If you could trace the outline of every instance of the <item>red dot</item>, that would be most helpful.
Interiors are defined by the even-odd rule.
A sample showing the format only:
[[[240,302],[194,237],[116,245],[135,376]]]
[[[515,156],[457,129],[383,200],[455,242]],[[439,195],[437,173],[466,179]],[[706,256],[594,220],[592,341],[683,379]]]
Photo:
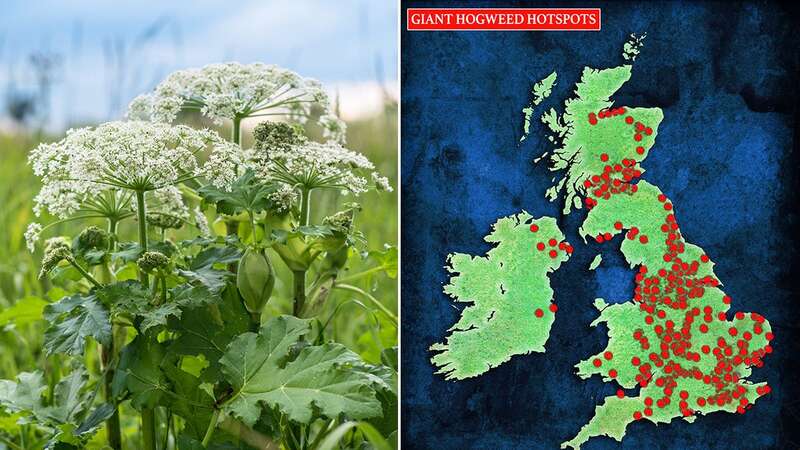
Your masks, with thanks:
[[[549,255],[552,258],[556,258],[557,256],[557,251],[555,250],[550,250]]]
[[[642,413],[639,411],[635,411],[633,414],[634,421],[635,420],[640,420],[642,417]]]
[[[556,246],[557,242],[556,240],[551,238],[548,242],[551,247],[552,247]]]
[[[609,377],[614,378],[618,377],[617,376],[617,373],[616,369],[610,369],[609,372]]]
[[[596,367],[600,367],[602,365],[602,361],[598,358],[597,358],[593,360],[593,365]]]
[[[532,232],[536,232],[540,229],[539,228],[537,224],[532,224],[530,227],[530,231]]]
[[[600,159],[603,163],[604,162],[608,161],[609,158],[607,154],[605,153],[604,153],[600,155]]]
[[[591,125],[596,125],[598,122],[595,113],[590,113],[588,116],[588,120]]]
[[[642,135],[637,133],[637,134],[634,135],[634,140],[638,142],[642,140]]]
[[[706,402],[705,398],[701,397],[700,396],[697,400],[697,404],[702,407],[705,406]]]
[[[659,194],[658,197],[657,196],[659,202],[665,202],[667,198],[664,194]]]
[[[538,308],[535,311],[535,316],[539,318],[543,317],[544,313],[542,309]]]
[[[646,235],[641,235],[639,238],[640,243],[645,244],[649,243],[648,242],[648,239]]]
[[[549,307],[549,310],[554,313],[557,312],[558,308],[558,307],[555,303],[551,303]]]
[[[612,352],[608,351],[605,351],[603,355],[606,360],[608,360],[612,359],[613,355]]]
[[[537,249],[541,251],[543,251],[545,248],[545,244],[541,242],[537,243]]]
[[[624,398],[625,396],[625,394],[623,390],[622,389],[618,389],[616,394],[618,398]]]
[[[731,298],[727,295],[723,297],[723,303],[728,304],[732,303],[731,302]]]
[[[623,224],[621,222],[617,221],[616,223],[615,221],[614,228],[617,230],[622,230],[623,226]]]
[[[708,256],[704,254],[705,255],[701,255],[700,260],[704,263],[709,261],[709,257]]]
[[[645,149],[641,146],[639,146],[636,148],[636,152],[641,155],[644,154]]]
[[[631,364],[635,366],[638,366],[640,363],[640,358],[636,356],[634,356],[633,358],[632,356]]]
[[[645,131],[645,134],[649,136],[650,135],[651,135],[653,131],[651,127],[647,127],[644,131]]]
[[[634,121],[634,120],[632,116],[628,116],[625,118],[625,122],[628,124],[632,124]]]

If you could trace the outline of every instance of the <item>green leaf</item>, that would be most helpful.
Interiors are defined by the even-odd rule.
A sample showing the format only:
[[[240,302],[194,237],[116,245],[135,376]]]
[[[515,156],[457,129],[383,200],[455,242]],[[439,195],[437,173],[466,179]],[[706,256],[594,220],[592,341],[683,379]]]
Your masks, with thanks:
[[[112,385],[112,394],[116,397],[126,390],[131,394],[131,405],[138,409],[145,407],[150,408],[157,406],[163,394],[169,391],[167,380],[160,367],[165,355],[165,351],[163,345],[145,336],[139,335],[122,350],[119,363]]]
[[[386,439],[371,425],[365,422],[345,422],[330,432],[320,444],[317,450],[333,450],[339,448],[339,443],[345,436],[349,432],[354,429],[360,431],[375,450],[392,450],[392,447]]]
[[[185,420],[184,431],[199,439],[203,438],[210,421],[215,401],[210,395],[200,388],[201,380],[171,364],[163,364],[162,368],[173,388],[173,393],[162,398],[162,405],[170,409]]]
[[[219,374],[219,360],[229,343],[238,335],[249,330],[250,324],[250,317],[241,302],[235,289],[231,288],[223,292],[221,303],[203,307],[191,308],[184,310],[179,319],[170,324],[173,329],[181,334],[171,345],[169,350],[180,355],[203,356],[210,366],[203,371],[202,379],[215,381]]]
[[[398,371],[398,346],[394,346],[389,348],[384,349],[381,353],[381,360],[382,364],[391,368],[396,372]]]
[[[238,248],[231,246],[223,247],[211,247],[202,251],[192,260],[188,270],[179,270],[177,273],[187,279],[199,283],[207,288],[214,293],[219,293],[224,289],[227,280],[234,275],[224,267],[218,269],[214,267],[218,265],[223,265],[236,262],[241,258],[242,254]]]
[[[390,278],[394,279],[397,277],[398,265],[398,250],[396,246],[387,245],[383,251],[370,251],[367,256],[377,262],[383,269]]]
[[[325,417],[333,418],[341,414],[357,419],[380,416],[382,412],[369,376],[362,371],[353,370],[353,366],[362,363],[358,356],[340,344],[327,344],[320,346],[308,346],[302,349],[294,360],[289,361],[291,349],[301,337],[310,331],[309,321],[303,320],[290,316],[281,316],[271,320],[261,328],[259,334],[245,333],[233,341],[220,361],[225,375],[235,390],[235,394],[226,406],[226,410],[251,425],[260,417],[262,404],[272,408],[277,408],[291,420],[300,423],[310,423],[317,413]]]
[[[74,430],[74,435],[81,436],[95,432],[101,425],[113,415],[114,411],[114,406],[108,403],[103,403],[94,409],[79,426],[79,427]]]
[[[207,202],[215,205],[218,212],[228,215],[235,215],[248,210],[255,214],[268,208],[272,204],[267,196],[276,190],[272,185],[265,184],[258,179],[252,170],[248,170],[247,172],[234,182],[229,191],[224,191],[211,185],[207,185],[200,188],[198,192],[203,198]]]
[[[53,325],[45,332],[44,341],[44,347],[48,354],[65,353],[72,355],[80,355],[84,352],[86,338],[92,337],[101,344],[109,344],[111,337],[111,325],[108,312],[105,306],[99,302],[93,294],[87,295],[77,295],[65,298],[57,303],[47,306],[44,311],[45,316]]]
[[[12,324],[19,326],[24,326],[42,319],[44,309],[49,303],[41,298],[34,296],[27,296],[18,301],[12,306],[0,312],[0,328]]]
[[[149,290],[137,280],[127,280],[105,286],[95,291],[96,297],[111,309],[114,314],[127,313],[133,315],[138,315],[147,311],[151,297]]]
[[[8,380],[0,380],[0,405],[12,413],[21,412],[29,412],[39,411],[42,406],[42,401],[41,397],[47,386],[44,382],[42,372],[23,372],[18,375],[16,382]]]
[[[54,392],[54,405],[43,409],[39,414],[48,418],[50,421],[63,424],[73,422],[76,417],[80,417],[85,410],[91,397],[91,393],[82,391],[88,379],[88,375],[84,368],[74,368],[70,374],[62,378],[56,386]]]

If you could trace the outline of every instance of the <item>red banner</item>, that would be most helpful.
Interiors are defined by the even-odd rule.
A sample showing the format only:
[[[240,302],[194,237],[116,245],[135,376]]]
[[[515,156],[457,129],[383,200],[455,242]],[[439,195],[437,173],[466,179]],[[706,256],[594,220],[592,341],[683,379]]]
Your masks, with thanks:
[[[601,27],[601,10],[597,8],[407,8],[407,29],[413,31],[473,30],[494,31],[599,31]]]

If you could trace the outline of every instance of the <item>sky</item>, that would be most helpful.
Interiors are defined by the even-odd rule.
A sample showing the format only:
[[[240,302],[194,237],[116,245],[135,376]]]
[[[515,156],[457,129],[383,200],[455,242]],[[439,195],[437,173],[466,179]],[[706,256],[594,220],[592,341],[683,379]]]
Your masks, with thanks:
[[[304,76],[320,79],[333,95],[339,95],[342,116],[347,120],[369,115],[380,108],[384,89],[397,98],[397,7],[395,1],[351,0],[247,0],[243,1],[179,0],[166,1],[148,0],[126,1],[76,0],[3,0],[0,23],[0,124],[9,122],[8,99],[35,95],[40,89],[40,76],[31,61],[34,55],[41,61],[52,61],[51,70],[45,72],[51,80],[49,114],[36,119],[50,129],[58,129],[73,124],[120,118],[132,97],[151,89],[171,71],[225,61],[260,62],[287,67]]]

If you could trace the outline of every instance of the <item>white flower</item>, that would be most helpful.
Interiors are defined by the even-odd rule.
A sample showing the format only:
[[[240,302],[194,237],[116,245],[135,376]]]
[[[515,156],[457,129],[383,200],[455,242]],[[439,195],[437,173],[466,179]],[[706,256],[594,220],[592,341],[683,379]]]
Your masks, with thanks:
[[[150,213],[167,214],[185,221],[190,217],[189,210],[185,203],[182,195],[180,189],[175,186],[168,186],[156,190],[147,192],[145,197],[146,201],[146,212]],[[131,202],[131,208],[135,213],[137,210],[137,202]]]
[[[387,177],[382,176],[376,172],[372,172],[372,178],[377,190],[391,192],[394,190],[391,186]]]
[[[302,77],[296,73],[277,66],[258,63],[246,65],[234,62],[230,62],[174,72],[158,85],[152,93],[139,96],[129,105],[128,117],[164,122],[173,122],[182,108],[198,110],[217,124],[229,120],[262,114],[268,111],[269,115],[282,115],[304,124],[308,119],[315,105],[323,111],[318,123],[324,127],[327,138],[343,141],[345,128],[343,123],[333,112],[330,99],[318,81]]]
[[[268,199],[271,201],[276,212],[280,213],[284,213],[289,211],[294,203],[298,200],[298,195],[295,189],[286,185],[282,185],[276,191],[268,195]]]
[[[263,178],[283,183],[289,186],[298,186],[308,188],[340,188],[357,196],[369,189],[368,177],[380,176],[374,172],[374,166],[364,155],[345,148],[335,142],[319,143],[310,141],[284,149],[279,148],[270,150],[266,159],[261,157],[259,149],[249,150],[249,164]]]
[[[38,216],[45,209],[63,219],[79,210],[84,202],[107,190],[137,190],[146,191],[162,189],[199,176],[209,175],[212,183],[219,187],[225,187],[236,177],[235,168],[221,165],[218,156],[211,153],[208,160],[214,167],[202,166],[198,161],[198,154],[205,151],[210,147],[227,155],[231,152],[230,145],[215,132],[207,130],[196,130],[187,126],[180,126],[138,121],[104,123],[94,128],[89,127],[68,131],[66,137],[59,142],[40,145],[30,153],[29,160],[35,174],[42,178],[43,187],[35,199],[35,211]],[[224,173],[226,169],[233,173]]]
[[[38,223],[34,222],[29,224],[24,234],[25,239],[27,248],[32,254],[35,250],[36,242],[40,239],[40,235],[42,231],[42,225]]]
[[[207,219],[205,215],[202,210],[198,206],[194,210],[195,224],[198,229],[203,236],[208,237],[212,236],[211,230]]]

